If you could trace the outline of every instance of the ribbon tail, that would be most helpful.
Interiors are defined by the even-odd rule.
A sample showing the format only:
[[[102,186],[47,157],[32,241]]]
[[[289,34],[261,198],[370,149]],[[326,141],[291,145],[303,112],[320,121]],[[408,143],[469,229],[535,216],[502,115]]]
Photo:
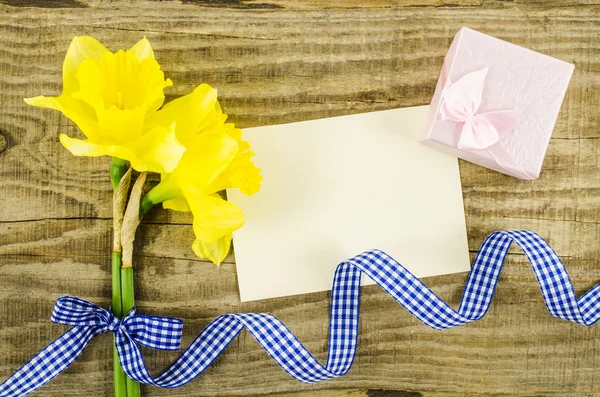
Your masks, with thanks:
[[[62,335],[51,343],[38,353],[15,373],[0,385],[0,397],[13,397],[24,396],[40,388],[69,367],[81,354],[93,337],[100,333],[96,327],[83,327],[81,328],[73,328]]]
[[[510,173],[517,173],[521,175],[522,179],[531,180],[536,179],[536,176],[530,173],[523,169],[512,155],[502,143],[498,141],[498,143],[486,149],[486,150],[501,168]]]

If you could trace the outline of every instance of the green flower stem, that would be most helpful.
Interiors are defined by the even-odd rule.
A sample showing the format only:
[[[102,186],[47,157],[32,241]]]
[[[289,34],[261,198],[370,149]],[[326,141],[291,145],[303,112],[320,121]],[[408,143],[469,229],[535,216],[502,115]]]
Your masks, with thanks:
[[[164,201],[178,197],[182,197],[183,195],[181,191],[178,187],[174,187],[172,183],[170,183],[168,179],[163,179],[163,180],[142,197],[140,208],[140,219],[155,205],[164,202]]]
[[[122,317],[123,315],[121,296],[121,252],[112,252],[112,306],[113,314],[118,317]],[[127,378],[120,364],[115,344],[113,342],[113,356],[114,378],[115,397],[128,397],[127,388]]]
[[[133,268],[129,267],[123,268],[122,266],[120,270],[121,276],[121,287],[123,310],[125,316],[135,305],[133,274]],[[127,377],[126,384],[127,397],[141,397],[140,384],[133,380]]]
[[[151,208],[156,204],[152,202],[151,196],[148,195],[150,194],[147,194],[143,196],[140,207],[140,218],[141,218],[150,211]]]
[[[112,306],[113,314],[118,317],[123,317],[123,310],[121,294],[121,277],[122,255],[120,251],[112,251]],[[127,378],[120,364],[115,345],[113,341],[113,353],[114,383],[115,397],[128,397],[127,390]],[[115,192],[122,178],[127,171],[127,162],[118,158],[114,158],[110,168],[110,177],[113,188]]]
[[[110,176],[113,188],[116,191],[120,181],[127,171],[128,167],[127,161],[114,157],[111,159],[113,160],[110,169]]]

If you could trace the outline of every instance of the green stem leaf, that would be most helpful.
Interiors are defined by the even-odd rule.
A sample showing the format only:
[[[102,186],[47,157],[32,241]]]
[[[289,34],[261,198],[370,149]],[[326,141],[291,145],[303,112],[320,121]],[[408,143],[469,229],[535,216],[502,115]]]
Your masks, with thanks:
[[[112,251],[112,306],[113,314],[117,317],[123,317],[121,290],[121,276],[122,256],[121,252],[116,252]],[[120,364],[113,337],[113,355],[114,383],[115,397],[128,397],[127,390],[127,378]],[[126,173],[128,169],[127,161],[113,157],[110,169],[110,178],[114,191],[117,191],[120,181]]]
[[[112,252],[112,306],[113,314],[117,317],[122,317],[123,315],[121,296],[121,252]],[[115,345],[113,344],[113,355],[114,377],[114,381],[115,397],[128,397],[127,390],[127,378],[120,364]]]

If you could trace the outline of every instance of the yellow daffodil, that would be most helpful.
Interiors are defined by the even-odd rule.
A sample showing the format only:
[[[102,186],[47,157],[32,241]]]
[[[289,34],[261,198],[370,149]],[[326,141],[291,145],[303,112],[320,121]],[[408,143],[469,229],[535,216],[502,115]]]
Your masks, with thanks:
[[[165,208],[181,211],[191,211],[194,217],[193,226],[196,238],[192,248],[198,256],[208,259],[219,265],[229,252],[232,232],[242,226],[244,222],[242,211],[236,206],[222,199],[217,193],[223,189],[236,187],[249,196],[260,189],[261,176],[258,169],[251,160],[253,154],[248,143],[241,139],[241,130],[234,127],[233,123],[225,123],[227,116],[223,114],[217,100],[217,91],[204,83],[190,94],[170,102],[148,119],[148,124],[152,126],[166,125],[174,122],[177,139],[186,147],[186,151],[173,172],[163,174],[160,183],[147,194],[142,202],[143,212],[155,204],[162,202]]]
[[[173,85],[169,79],[165,79],[148,41],[144,38],[127,51],[110,52],[106,47],[92,37],[75,37],[67,52],[63,67],[63,93],[57,97],[47,97],[41,96],[25,99],[27,104],[58,110],[77,124],[87,139],[83,140],[72,138],[64,134],[60,134],[60,142],[76,156],[98,156],[107,155],[130,161],[133,168],[139,171],[151,171],[165,173],[173,171],[186,148],[177,140],[173,123],[151,125],[144,122],[162,106],[164,99],[163,88]]]

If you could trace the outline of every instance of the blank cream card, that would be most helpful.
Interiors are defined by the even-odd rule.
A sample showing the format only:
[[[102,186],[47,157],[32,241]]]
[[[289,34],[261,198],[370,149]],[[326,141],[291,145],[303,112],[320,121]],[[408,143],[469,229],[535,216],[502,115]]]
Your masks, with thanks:
[[[252,197],[247,197],[235,190],[228,190],[228,199],[244,211],[246,224],[233,234],[241,301],[247,301],[330,290],[336,264],[366,250],[377,248],[387,252],[418,277],[424,277],[470,270],[461,186],[457,159],[422,145],[417,139],[427,117],[428,105],[280,125],[246,129],[243,134],[255,152],[255,162],[262,169],[263,183],[261,190]]]

